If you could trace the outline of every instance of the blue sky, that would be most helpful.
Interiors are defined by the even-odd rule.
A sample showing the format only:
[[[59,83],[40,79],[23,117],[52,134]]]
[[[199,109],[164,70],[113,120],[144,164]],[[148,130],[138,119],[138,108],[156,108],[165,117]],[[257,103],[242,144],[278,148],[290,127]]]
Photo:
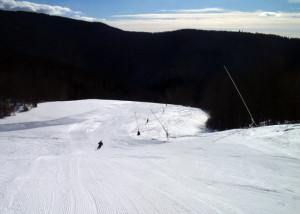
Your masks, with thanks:
[[[102,19],[111,19],[113,15],[129,14],[152,13],[156,13],[162,10],[196,9],[209,8],[222,8],[230,10],[235,10],[247,12],[251,12],[257,10],[279,12],[277,11],[293,12],[297,11],[300,12],[300,0],[296,3],[291,3],[294,1],[284,0],[30,0],[29,2],[40,4],[45,4],[47,5],[67,7],[73,10],[83,12],[87,16]]]
[[[300,38],[300,0],[214,0],[114,0],[31,0],[27,1],[9,0],[0,0],[0,9],[11,10],[21,10],[45,13],[90,21],[99,21],[124,30],[153,32],[166,31],[186,28],[214,30],[222,30],[235,31],[240,30],[250,32],[271,33],[286,36]]]

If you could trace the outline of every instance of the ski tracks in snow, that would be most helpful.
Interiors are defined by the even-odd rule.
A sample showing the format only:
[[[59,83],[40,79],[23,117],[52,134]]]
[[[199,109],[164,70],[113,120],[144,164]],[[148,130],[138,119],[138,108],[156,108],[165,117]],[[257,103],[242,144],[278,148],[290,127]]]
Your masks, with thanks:
[[[0,213],[11,214],[38,214],[42,213],[53,214],[147,214],[151,213],[171,214],[175,213],[194,214],[233,214],[256,213],[262,209],[268,213],[283,213],[286,209],[285,204],[297,206],[297,196],[300,184],[294,169],[300,166],[297,160],[279,158],[278,154],[267,155],[241,143],[231,143],[239,140],[241,134],[236,132],[227,138],[228,132],[199,135],[199,128],[204,129],[204,123],[207,117],[204,113],[196,109],[177,106],[146,103],[137,103],[114,101],[95,101],[91,100],[66,103],[62,103],[66,116],[60,113],[58,119],[44,114],[41,122],[22,121],[8,127],[2,126],[3,130],[0,134],[0,155],[0,169],[2,174],[0,178]],[[162,123],[174,138],[167,142],[164,131],[155,119],[150,110],[154,111]],[[103,148],[95,151],[99,140],[103,140]],[[137,137],[137,121],[142,135]],[[266,208],[257,206],[262,200],[266,204]],[[55,103],[51,103],[51,107],[56,115]],[[31,126],[27,129],[21,128],[26,124]],[[277,208],[269,212],[268,206]],[[226,138],[214,141],[225,134]],[[292,184],[283,184],[287,180]],[[245,200],[241,200],[241,196],[245,196]],[[252,143],[251,139],[245,143]],[[280,181],[279,191],[277,185]],[[271,181],[267,185],[266,180]]]

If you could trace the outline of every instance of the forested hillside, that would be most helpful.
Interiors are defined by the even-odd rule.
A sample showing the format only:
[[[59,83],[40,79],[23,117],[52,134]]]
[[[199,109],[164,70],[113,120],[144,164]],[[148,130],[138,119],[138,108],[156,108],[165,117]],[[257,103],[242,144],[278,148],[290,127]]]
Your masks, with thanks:
[[[268,120],[272,123],[289,121],[294,122],[300,120],[300,40],[285,38],[273,35],[254,34],[248,33],[193,30],[183,30],[171,32],[155,33],[147,33],[127,32],[99,23],[93,23],[35,13],[0,11],[0,116],[5,116],[16,102],[33,103],[42,101],[96,98],[147,101],[188,105],[203,108],[211,115],[208,126],[214,129],[224,129],[247,126],[251,121],[240,99],[224,69],[223,64],[228,68],[241,91],[257,123]]]

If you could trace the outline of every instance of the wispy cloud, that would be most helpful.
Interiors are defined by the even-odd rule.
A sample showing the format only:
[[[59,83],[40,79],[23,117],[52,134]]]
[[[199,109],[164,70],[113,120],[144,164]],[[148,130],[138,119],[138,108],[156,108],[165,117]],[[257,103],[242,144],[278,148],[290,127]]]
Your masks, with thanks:
[[[187,13],[194,13],[209,12],[220,12],[225,11],[224,9],[220,8],[205,8],[203,9],[186,9],[170,10],[161,10],[161,12],[172,12]]]
[[[0,0],[0,9],[14,11],[24,11],[42,13],[53,15],[64,16],[80,20],[88,21],[93,22],[100,21],[104,21],[103,19],[99,19],[91,17],[84,16],[82,12],[78,11],[75,11],[69,8],[65,7],[48,5],[44,4],[39,4],[26,1],[5,0]]]
[[[252,12],[232,11],[226,11],[228,12],[212,13],[157,13],[141,14],[119,15],[115,15],[111,17],[114,18],[118,18],[139,19],[203,19],[212,19],[214,20],[227,18],[236,19],[236,18],[240,19],[244,19],[256,21],[260,18],[267,17],[271,17],[278,18],[282,16],[285,17],[292,17],[299,16],[300,14],[300,13],[277,12],[270,12],[258,11]],[[264,19],[259,19],[262,20]]]

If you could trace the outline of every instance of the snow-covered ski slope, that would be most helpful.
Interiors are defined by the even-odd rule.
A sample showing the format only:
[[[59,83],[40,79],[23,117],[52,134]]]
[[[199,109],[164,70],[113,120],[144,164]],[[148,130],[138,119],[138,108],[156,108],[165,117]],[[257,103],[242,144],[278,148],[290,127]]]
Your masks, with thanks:
[[[220,132],[207,132],[204,125],[208,115],[198,109],[173,105],[103,100],[83,100],[79,101],[40,103],[36,109],[0,120],[0,214],[39,214],[43,213],[64,214],[85,214],[108,213],[133,214],[137,213],[152,214],[156,213],[239,214],[246,213],[295,214],[300,212],[300,124],[243,129]],[[152,109],[171,136],[168,141],[164,130],[151,112]],[[100,139],[104,144],[100,150],[96,150]],[[137,127],[135,114],[141,135],[137,137]]]

